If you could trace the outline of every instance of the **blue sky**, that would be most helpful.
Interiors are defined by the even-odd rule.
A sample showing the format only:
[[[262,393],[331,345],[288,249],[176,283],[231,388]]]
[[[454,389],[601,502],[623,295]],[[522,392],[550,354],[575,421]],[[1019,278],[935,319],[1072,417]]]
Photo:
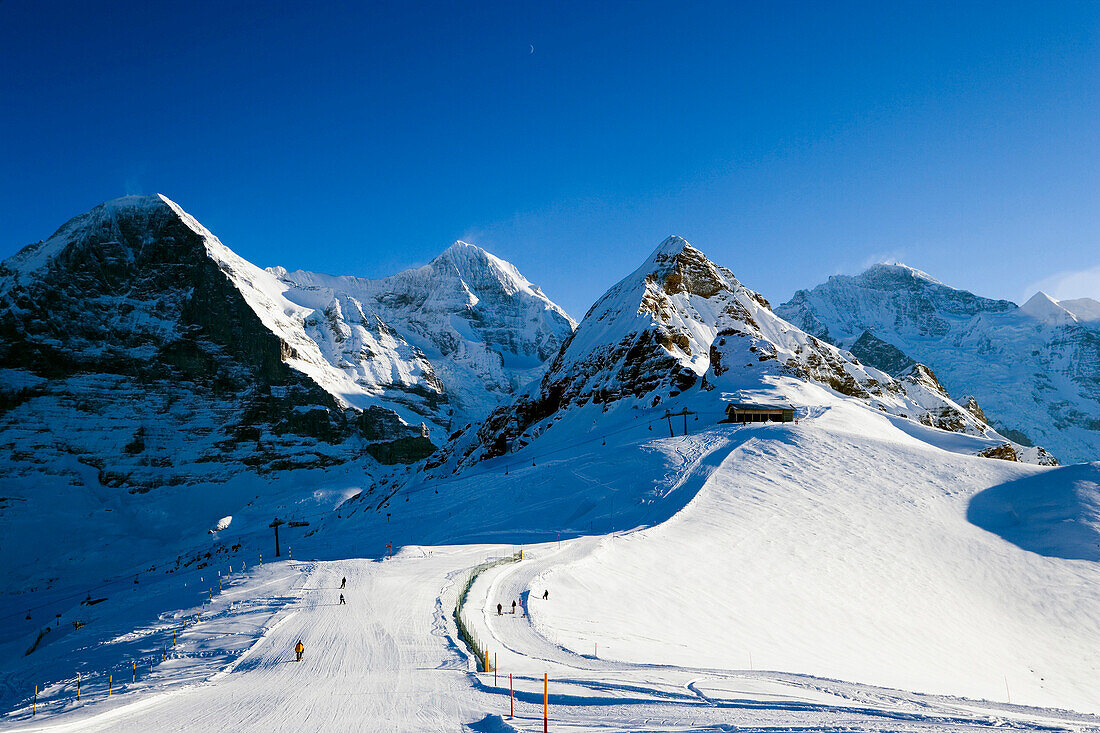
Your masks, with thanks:
[[[1061,297],[1100,296],[1100,3],[777,3],[363,2],[70,2],[2,0],[0,18],[0,258],[48,235],[67,218],[123,193],[166,193],[242,255],[258,264],[378,277],[427,261],[458,237],[510,260],[576,317],[670,233],[684,236],[776,303],[836,273],[855,273],[876,260],[901,260],[956,286],[1018,301],[1039,283]]]

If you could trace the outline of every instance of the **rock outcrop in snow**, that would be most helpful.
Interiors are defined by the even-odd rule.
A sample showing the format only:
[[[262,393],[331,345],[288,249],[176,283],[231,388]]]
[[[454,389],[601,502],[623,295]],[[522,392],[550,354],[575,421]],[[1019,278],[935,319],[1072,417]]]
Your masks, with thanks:
[[[790,301],[776,309],[782,317],[813,335],[866,357],[866,333],[907,357],[932,367],[949,393],[975,396],[994,428],[1018,442],[1043,444],[1065,461],[1096,460],[1100,455],[1100,333],[1090,298],[1059,302],[1039,292],[1022,307],[1006,300],[991,300],[943,284],[920,271],[900,265],[876,265],[857,276],[835,276],[811,290],[798,291]]]

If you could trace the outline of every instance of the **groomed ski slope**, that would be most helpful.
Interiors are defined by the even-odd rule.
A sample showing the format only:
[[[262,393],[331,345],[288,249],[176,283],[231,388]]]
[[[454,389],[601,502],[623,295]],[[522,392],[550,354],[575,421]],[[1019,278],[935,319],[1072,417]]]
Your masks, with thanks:
[[[1030,552],[967,521],[970,501],[978,492],[1022,477],[1092,469],[1092,480],[1100,478],[1095,466],[1047,470],[943,452],[893,429],[886,418],[839,402],[798,425],[753,426],[758,436],[735,447],[686,509],[660,525],[600,543],[595,551],[570,563],[548,568],[535,585],[553,588],[554,600],[535,617],[540,630],[574,651],[588,652],[598,640],[602,656],[618,660],[710,667],[749,667],[795,672],[927,692],[1100,712],[1100,564]],[[1046,528],[1049,544],[1082,528],[1072,523]],[[1054,481],[1031,483],[1032,492],[1053,490]]]
[[[1053,470],[950,453],[976,441],[883,416],[815,387],[787,385],[785,396],[801,406],[799,425],[716,425],[711,414],[688,437],[657,437],[644,422],[576,447],[592,416],[582,412],[546,433],[556,441],[483,466],[460,480],[439,483],[444,499],[427,482],[389,505],[373,496],[360,515],[327,525],[311,542],[296,541],[295,554],[315,559],[251,569],[214,600],[218,609],[265,597],[263,630],[218,635],[216,615],[183,636],[182,651],[201,641],[205,654],[170,660],[132,691],[105,699],[100,689],[77,704],[56,705],[32,721],[22,703],[0,720],[2,729],[57,731],[541,730],[542,674],[551,675],[551,729],[576,731],[773,730],[956,730],[995,727],[1100,730],[1099,701],[1100,569],[1094,561],[1057,558],[1056,532],[1040,555],[967,521],[972,497],[1009,484],[1015,498],[1031,478],[1058,482],[1064,470],[1080,483],[1085,466]],[[484,571],[469,592],[465,618],[498,661],[502,675],[476,674],[451,617],[459,588],[469,569],[515,550],[512,544],[407,546],[396,557],[381,562],[354,558],[357,547],[385,536],[383,526],[397,539],[465,532],[524,543],[525,560]],[[618,522],[619,533],[577,537],[568,528]],[[517,719],[509,721],[506,673],[517,674]],[[495,605],[515,598],[529,614],[495,616]],[[347,606],[337,605],[339,577],[347,575]],[[306,662],[291,662],[298,637],[306,643]],[[554,527],[566,528],[563,542],[529,542],[554,535]],[[245,650],[217,656],[218,643]],[[596,492],[603,498],[594,506],[579,503]]]
[[[299,579],[280,586],[289,594],[287,605],[246,651],[204,681],[173,682],[185,669],[158,670],[159,679],[141,690],[105,699],[101,690],[60,714],[47,713],[31,720],[23,709],[8,717],[4,729],[19,731],[83,732],[224,730],[229,731],[537,731],[542,729],[542,674],[550,675],[551,731],[883,730],[920,731],[1001,729],[1098,730],[1100,719],[1076,714],[924,695],[779,672],[626,663],[572,653],[540,634],[532,622],[559,601],[530,598],[525,591],[547,569],[585,556],[608,539],[584,538],[527,548],[524,562],[499,566],[479,576],[467,599],[466,614],[498,665],[498,673],[476,673],[467,652],[456,644],[451,612],[466,567],[510,552],[511,548],[486,546],[411,548],[384,562],[361,560],[274,564]],[[518,590],[524,602],[517,615],[496,616],[494,599],[506,600]],[[301,638],[306,646],[304,661],[294,662],[293,645]],[[339,605],[339,578],[347,576],[346,605]],[[511,717],[508,673],[513,674],[515,717]],[[181,658],[175,664],[203,667],[201,660]],[[272,580],[257,576],[253,592]]]

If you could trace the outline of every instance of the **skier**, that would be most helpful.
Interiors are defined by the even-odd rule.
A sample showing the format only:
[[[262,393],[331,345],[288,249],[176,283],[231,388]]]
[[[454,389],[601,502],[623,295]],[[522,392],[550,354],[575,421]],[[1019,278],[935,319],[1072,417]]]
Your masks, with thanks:
[[[343,594],[341,593],[339,597],[339,605],[346,605],[346,602]]]
[[[513,599],[511,606],[512,604],[512,615],[515,615],[516,611],[517,602]]]
[[[502,615],[502,604],[498,603],[497,606],[497,610],[498,616]]]
[[[549,596],[549,589],[545,590],[542,598],[544,599],[542,600],[548,600]]]
[[[296,653],[296,661],[298,662],[302,661],[304,650],[304,646],[300,638],[294,648],[294,650]]]
[[[340,589],[344,589],[346,586],[346,577],[343,577],[341,583]]]

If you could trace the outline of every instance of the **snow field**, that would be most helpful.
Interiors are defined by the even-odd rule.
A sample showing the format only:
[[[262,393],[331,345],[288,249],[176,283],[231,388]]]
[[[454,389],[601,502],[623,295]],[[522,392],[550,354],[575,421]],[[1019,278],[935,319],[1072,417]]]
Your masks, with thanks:
[[[1086,717],[917,695],[856,684],[783,673],[682,667],[624,662],[575,654],[547,639],[521,614],[497,617],[493,600],[540,587],[549,570],[562,563],[579,562],[627,540],[628,536],[587,538],[525,547],[524,561],[494,566],[479,576],[469,594],[470,615],[497,654],[499,675],[473,673],[473,660],[459,644],[452,616],[461,580],[474,565],[512,553],[510,545],[409,547],[387,561],[351,560],[273,563],[230,589],[242,598],[260,598],[266,588],[278,607],[229,662],[209,677],[195,673],[201,665],[194,656],[180,656],[178,673],[195,666],[190,676],[173,681],[166,675],[108,701],[101,697],[29,720],[25,715],[8,715],[0,728],[21,731],[178,731],[201,730],[268,731],[333,730],[424,731],[541,731],[542,673],[550,673],[550,728],[559,731],[696,731],[780,729],[938,731],[996,727],[1096,730],[1098,721]],[[552,615],[554,606],[571,603],[556,584],[549,600],[523,599],[535,618]],[[508,673],[515,675],[515,718],[509,718]],[[207,637],[212,649],[232,637],[210,628]],[[300,638],[306,647],[303,662],[294,662],[293,646]],[[340,590],[340,577],[348,577],[347,588]]]
[[[667,522],[601,543],[592,553],[549,570],[538,582],[550,587],[555,602],[541,607],[534,620],[540,632],[579,654],[591,653],[593,639],[599,639],[601,655],[624,661],[702,667],[779,670],[933,693],[1071,709],[1100,712],[1100,570],[1095,564],[1031,554],[967,521],[969,500],[981,490],[1043,471],[1018,464],[948,454],[891,428],[890,421],[861,409],[838,403],[811,424],[766,427],[757,437],[735,446],[692,502]]]

